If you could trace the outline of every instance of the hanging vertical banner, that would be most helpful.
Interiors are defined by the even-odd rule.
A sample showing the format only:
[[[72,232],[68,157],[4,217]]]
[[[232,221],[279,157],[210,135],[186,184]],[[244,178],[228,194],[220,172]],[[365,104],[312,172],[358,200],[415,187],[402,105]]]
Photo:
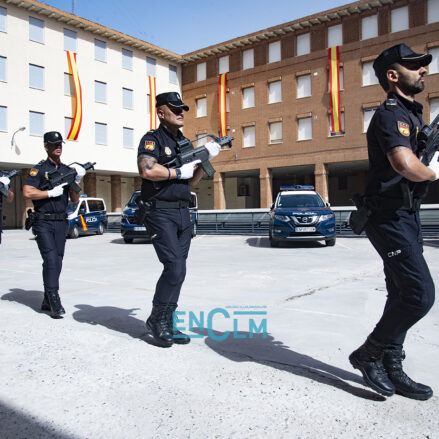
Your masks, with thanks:
[[[75,91],[75,105],[74,116],[72,122],[71,128],[67,137],[68,140],[77,140],[80,130],[82,122],[82,93],[77,66],[76,59],[76,53],[67,50],[67,56],[70,74],[72,75]]]
[[[219,76],[218,91],[218,109],[219,119],[220,137],[227,136],[227,103],[226,99],[227,93],[227,73],[224,73]]]
[[[83,215],[80,215],[80,220],[83,231],[88,231],[88,228],[85,220],[84,219]]]
[[[149,85],[150,97],[149,96],[150,102],[150,130],[156,129],[157,127],[157,116],[155,102],[156,104],[156,78],[152,76],[148,76]]]
[[[339,66],[339,46],[335,46],[328,49],[329,69],[329,83],[331,106],[331,125],[330,129],[331,131],[330,135],[338,135],[343,134],[341,123],[340,91]]]

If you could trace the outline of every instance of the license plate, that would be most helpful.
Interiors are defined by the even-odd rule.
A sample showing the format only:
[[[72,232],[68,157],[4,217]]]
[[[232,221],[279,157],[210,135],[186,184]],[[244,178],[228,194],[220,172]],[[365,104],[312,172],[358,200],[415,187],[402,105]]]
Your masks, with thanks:
[[[136,226],[138,227],[134,227],[134,231],[146,231],[146,227],[144,226]]]
[[[295,232],[315,232],[316,230],[316,228],[314,227],[296,227],[295,230]]]

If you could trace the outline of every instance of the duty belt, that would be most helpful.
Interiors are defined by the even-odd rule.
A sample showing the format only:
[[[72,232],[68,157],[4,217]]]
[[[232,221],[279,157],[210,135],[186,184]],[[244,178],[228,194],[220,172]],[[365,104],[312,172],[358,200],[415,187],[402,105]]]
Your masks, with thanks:
[[[373,196],[371,197],[365,197],[364,201],[366,206],[371,209],[388,210],[401,210],[414,212],[419,210],[423,199],[417,198],[413,199],[413,207],[405,206],[403,198],[389,198],[378,196]]]
[[[150,202],[151,208],[159,209],[178,208],[188,208],[189,206],[189,202],[187,201],[170,201],[154,200]]]
[[[65,213],[47,213],[35,212],[36,218],[36,219],[41,220],[66,220],[67,218],[67,214]]]

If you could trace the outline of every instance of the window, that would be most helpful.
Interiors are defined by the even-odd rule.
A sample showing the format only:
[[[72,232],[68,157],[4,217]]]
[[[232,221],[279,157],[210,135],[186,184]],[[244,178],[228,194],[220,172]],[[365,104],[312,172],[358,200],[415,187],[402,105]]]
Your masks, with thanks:
[[[332,120],[332,116],[330,113],[328,118],[329,120],[329,135],[333,136],[337,136],[344,135],[345,131],[344,112],[341,112],[341,132],[343,133],[336,133],[332,134],[331,132]]]
[[[254,87],[249,87],[242,89],[242,97],[243,101],[242,102],[242,108],[244,109],[254,107],[255,105]]]
[[[131,128],[123,127],[123,146],[125,147],[132,148],[134,145],[134,130]]]
[[[196,117],[202,117],[207,116],[207,98],[201,98],[196,100]]]
[[[133,52],[130,50],[129,50],[122,48],[122,68],[129,70],[133,70]]]
[[[341,24],[329,27],[328,28],[328,47],[340,46],[343,44],[342,31],[342,26]]]
[[[5,32],[6,32],[6,25],[7,9],[3,7],[0,7],[0,31]]]
[[[428,65],[429,74],[432,74],[439,73],[439,47],[435,47],[437,48],[432,48],[428,51],[432,56],[432,62]]]
[[[199,147],[205,145],[207,143],[208,137],[205,136],[205,134],[200,134],[196,136],[197,138],[197,147]]]
[[[201,63],[197,64],[197,81],[201,81],[206,80],[206,62]]]
[[[279,122],[275,122],[269,123],[270,140],[270,144],[273,144],[282,143],[282,123],[280,120]]]
[[[249,126],[243,128],[243,147],[254,147],[255,145],[255,126]]]
[[[7,107],[3,106],[0,106],[0,131],[7,131]]]
[[[106,145],[107,143],[107,125],[108,124],[95,122],[95,143],[98,144]]]
[[[64,29],[64,50],[74,52],[76,52],[76,45],[77,33],[68,29]]]
[[[29,111],[29,131],[30,135],[39,136],[43,136],[44,130],[44,113]]]
[[[122,88],[122,101],[123,108],[132,110],[133,108],[133,90],[125,88]]]
[[[377,15],[374,15],[362,18],[361,23],[361,39],[364,40],[371,38],[377,37],[378,35],[378,20]]]
[[[281,60],[281,42],[279,41],[275,41],[277,42],[269,43],[268,48],[268,63],[272,63],[277,62]]]
[[[439,2],[436,0],[427,0],[427,22],[428,24],[438,22],[439,20]],[[0,25],[0,29],[1,31],[1,27]]]
[[[155,77],[156,75],[156,59],[148,57],[146,58],[147,66],[147,75]]]
[[[107,103],[106,92],[106,88],[107,84],[105,82],[95,81],[95,102],[102,103]]]
[[[39,66],[31,64],[29,64],[29,87],[37,89],[44,90],[44,67]]]
[[[269,91],[268,102],[270,104],[277,103],[282,101],[282,85],[281,81],[274,81],[269,83],[268,87]]]
[[[34,41],[40,43],[44,43],[44,21],[33,17],[29,16],[29,40]]]
[[[95,60],[106,62],[106,42],[96,39],[94,41],[94,46]]]
[[[70,117],[65,117],[64,120],[64,138],[67,139],[69,133],[72,125],[73,119]]]
[[[296,47],[297,56],[308,54],[310,53],[310,35],[311,34],[308,33],[304,34],[298,35],[296,40],[297,48]]]
[[[2,56],[0,56],[0,80],[1,82],[5,82],[7,81],[6,70],[6,62],[7,58]]]
[[[310,74],[308,75],[298,76],[297,79],[297,98],[302,98],[311,96],[311,76]]]
[[[73,77],[72,75],[68,73],[64,73],[64,94],[67,96],[74,96],[75,94],[75,90],[74,86]]]
[[[177,67],[177,66],[169,64],[169,82],[173,84],[178,84]]]
[[[400,8],[394,9],[391,12],[391,32],[397,32],[401,31],[406,30],[409,28],[408,17],[408,6],[405,6]]]
[[[363,112],[363,132],[367,132],[367,130],[371,121],[372,118],[377,108],[376,107],[374,108],[364,109]]]
[[[243,70],[248,69],[254,68],[254,49],[249,49],[242,52],[242,64],[243,62],[242,68]]]
[[[432,100],[431,98],[429,102],[430,106],[430,124],[434,119],[439,113],[439,98],[433,98]]]
[[[379,83],[374,71],[373,66],[373,62],[366,62],[362,64],[362,84],[363,86],[367,86],[374,85]]]
[[[221,74],[229,72],[229,56],[222,56],[224,57],[220,57],[218,61],[218,68],[219,74]]]
[[[308,118],[304,118],[298,119],[298,139],[299,141],[312,139],[312,118],[310,117],[306,117]]]

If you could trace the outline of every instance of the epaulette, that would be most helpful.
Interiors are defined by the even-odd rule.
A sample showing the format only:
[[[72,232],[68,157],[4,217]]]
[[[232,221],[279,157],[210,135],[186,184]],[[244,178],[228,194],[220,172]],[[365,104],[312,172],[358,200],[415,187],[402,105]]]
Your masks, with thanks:
[[[158,131],[158,129],[155,129],[148,131],[147,134],[154,133]]]
[[[44,159],[42,160],[38,163],[37,164],[36,166],[41,165],[47,160]]]
[[[390,98],[386,99],[385,103],[386,107],[393,106],[397,106],[397,100],[394,98]]]

